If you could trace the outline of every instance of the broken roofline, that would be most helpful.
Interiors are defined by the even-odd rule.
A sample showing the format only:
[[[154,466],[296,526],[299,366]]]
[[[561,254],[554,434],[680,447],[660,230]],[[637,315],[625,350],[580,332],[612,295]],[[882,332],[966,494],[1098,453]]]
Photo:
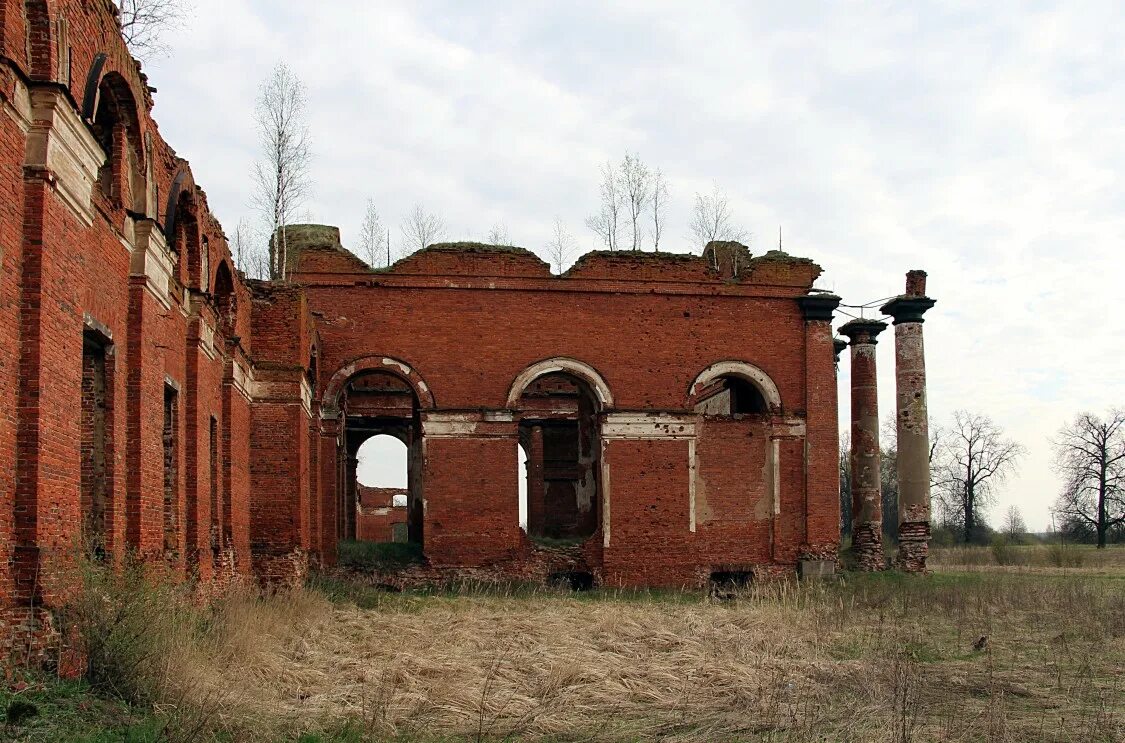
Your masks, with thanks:
[[[552,274],[549,265],[533,252],[522,247],[469,242],[434,243],[397,261],[391,267],[373,268],[341,245],[338,228],[318,225],[293,225],[286,229],[293,281],[332,284],[331,277],[347,277],[350,282],[358,277],[395,276],[439,276],[520,279],[608,279],[619,281],[744,284],[770,285],[809,289],[823,271],[813,260],[774,250],[760,256],[751,256],[741,265],[724,261],[717,269],[710,257],[688,253],[594,250],[581,255],[568,270],[561,274]],[[714,243],[719,248],[727,247],[728,243]]]

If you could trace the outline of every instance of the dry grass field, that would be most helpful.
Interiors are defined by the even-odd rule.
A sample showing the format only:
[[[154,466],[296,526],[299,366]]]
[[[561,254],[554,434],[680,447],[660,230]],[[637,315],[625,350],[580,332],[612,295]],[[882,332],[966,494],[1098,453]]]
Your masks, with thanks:
[[[126,607],[93,632],[107,645],[104,672],[79,689],[39,681],[5,694],[4,705],[21,698],[38,703],[40,714],[9,732],[14,740],[281,740],[320,741],[403,740],[616,741],[1120,741],[1125,739],[1125,549],[1112,549],[1085,557],[1080,566],[1039,565],[1035,546],[1021,565],[997,565],[989,548],[952,549],[935,555],[933,576],[851,575],[823,584],[778,583],[751,587],[731,601],[715,602],[698,593],[593,591],[579,595],[515,588],[389,594],[338,578],[319,578],[306,590],[263,597],[237,591],[207,611],[180,602],[176,611],[152,612],[172,588],[138,591],[115,580],[90,592],[132,591]],[[111,714],[89,710],[108,697],[130,699]]]

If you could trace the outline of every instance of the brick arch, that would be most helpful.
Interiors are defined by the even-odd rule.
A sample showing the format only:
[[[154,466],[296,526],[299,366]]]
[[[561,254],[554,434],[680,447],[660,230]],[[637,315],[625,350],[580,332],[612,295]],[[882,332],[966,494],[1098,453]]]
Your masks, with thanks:
[[[365,372],[381,371],[397,376],[411,386],[417,398],[419,408],[423,410],[431,410],[436,407],[434,397],[430,388],[418,372],[401,360],[381,355],[369,355],[352,360],[336,371],[326,385],[321,398],[321,409],[323,417],[334,417],[339,411],[339,398],[348,383],[357,376]]]
[[[53,80],[56,68],[56,42],[54,38],[49,0],[24,0],[27,39],[30,56],[28,60],[32,78],[36,80]]]
[[[555,357],[537,362],[527,367],[517,375],[510,388],[506,403],[507,408],[512,409],[517,407],[521,396],[528,385],[541,376],[552,373],[567,373],[587,383],[594,392],[602,411],[614,407],[614,398],[608,385],[597,370],[584,362],[569,357]]]
[[[224,257],[219,263],[214,272],[210,285],[212,299],[218,311],[221,326],[225,334],[229,335],[233,333],[237,312],[237,298],[234,285],[234,272],[228,258]]]
[[[90,72],[83,112],[107,158],[98,177],[104,192],[109,187],[125,208],[136,211],[145,209],[147,186],[145,170],[145,151],[141,129],[141,114],[132,87],[121,73],[113,70],[101,74],[101,66],[105,61],[104,54],[99,54]],[[118,136],[119,127],[123,134],[126,153],[131,155],[123,159],[117,156],[119,143]]]
[[[185,167],[181,167],[177,172],[168,193],[164,215],[164,223],[165,235],[170,242],[174,239],[176,221],[178,214],[178,208],[181,194],[187,192],[194,197],[195,183],[191,171]]]
[[[760,368],[747,362],[735,360],[728,360],[713,363],[701,372],[692,383],[688,391],[688,408],[692,410],[698,402],[699,392],[721,377],[736,377],[753,385],[762,395],[771,411],[780,411],[783,406],[778,388],[770,376]]]

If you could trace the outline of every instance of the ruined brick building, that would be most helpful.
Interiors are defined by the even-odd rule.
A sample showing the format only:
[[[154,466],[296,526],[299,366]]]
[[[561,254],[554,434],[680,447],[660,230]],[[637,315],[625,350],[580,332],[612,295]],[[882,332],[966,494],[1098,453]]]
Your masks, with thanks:
[[[434,245],[384,270],[372,270],[342,247],[333,227],[293,227],[288,232],[289,281],[245,281],[233,264],[228,243],[188,165],[163,139],[151,117],[152,89],[121,40],[109,0],[3,0],[0,15],[0,607],[52,603],[63,588],[52,566],[83,549],[106,561],[135,553],[205,582],[244,575],[291,578],[312,562],[333,563],[339,539],[355,537],[363,508],[355,477],[355,451],[370,435],[392,434],[409,447],[409,481],[400,521],[434,570],[476,570],[539,579],[556,570],[581,570],[608,585],[695,585],[716,573],[783,572],[835,558],[839,541],[837,396],[832,317],[839,298],[812,288],[821,270],[811,261],[773,251],[753,258],[739,246],[714,244],[703,256],[594,252],[559,277],[530,251],[471,244]],[[519,524],[519,479],[526,478],[526,529]]]

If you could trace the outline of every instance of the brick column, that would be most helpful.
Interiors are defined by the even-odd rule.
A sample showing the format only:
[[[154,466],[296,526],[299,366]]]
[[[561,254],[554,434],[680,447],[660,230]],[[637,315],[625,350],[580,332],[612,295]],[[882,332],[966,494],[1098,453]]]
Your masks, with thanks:
[[[527,530],[528,536],[542,536],[543,532],[546,506],[545,499],[544,466],[544,446],[542,426],[536,425],[532,427],[527,450],[527,515],[528,521]]]
[[[356,524],[358,495],[357,494],[357,469],[358,461],[355,453],[349,452],[346,459],[344,488],[345,496],[345,504],[344,525],[345,531],[344,538],[350,540],[356,540]]]
[[[851,340],[851,475],[853,530],[853,549],[858,558],[860,569],[867,571],[883,570],[885,565],[882,541],[882,521],[880,472],[879,416],[878,412],[876,358],[876,337],[886,326],[885,322],[857,318],[840,327],[840,332]]]
[[[897,563],[906,572],[925,572],[931,528],[930,521],[930,457],[924,348],[922,326],[924,313],[935,304],[935,300],[925,296],[927,274],[923,271],[915,270],[907,273],[905,294],[893,299],[882,307],[882,311],[894,318],[896,357],[897,441],[898,450],[897,465],[899,516],[899,549]]]
[[[824,572],[835,567],[839,547],[840,529],[839,505],[840,497],[838,456],[839,444],[838,408],[832,325],[833,313],[840,301],[840,297],[829,294],[811,294],[799,300],[805,319],[806,414],[805,461],[805,535],[799,558],[801,575]]]

